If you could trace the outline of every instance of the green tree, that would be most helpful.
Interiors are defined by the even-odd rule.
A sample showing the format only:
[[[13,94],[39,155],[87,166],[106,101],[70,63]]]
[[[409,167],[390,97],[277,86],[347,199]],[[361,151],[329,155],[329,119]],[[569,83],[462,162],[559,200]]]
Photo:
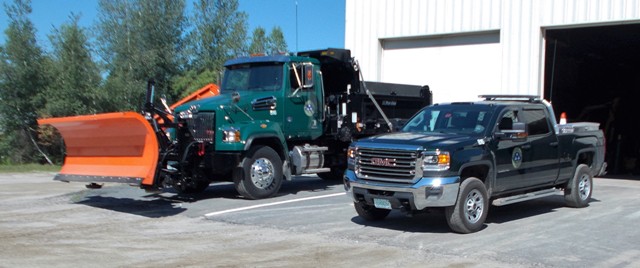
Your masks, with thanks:
[[[261,53],[265,54],[269,51],[267,51],[268,39],[267,40],[265,29],[261,27],[256,27],[253,32],[251,40],[251,43],[249,47],[249,52],[250,54],[254,54]]]
[[[49,36],[49,38],[53,46],[53,66],[54,78],[47,94],[46,113],[53,117],[96,113],[101,111],[100,100],[100,87],[101,80],[100,71],[97,65],[92,58],[91,53],[91,47],[84,29],[78,26],[79,16],[71,14],[69,23],[63,24],[59,29],[54,30],[54,34]]]
[[[10,23],[5,31],[6,43],[0,51],[0,104],[0,124],[4,132],[3,138],[0,142],[0,155],[4,162],[24,163],[37,160],[39,156],[36,152],[35,141],[35,129],[39,110],[43,107],[43,100],[41,92],[47,88],[50,79],[47,73],[47,65],[49,61],[45,56],[36,41],[34,27],[28,16],[32,11],[30,0],[14,0],[12,4],[5,4],[4,8]]]
[[[222,71],[224,62],[229,59],[237,57],[246,53],[247,14],[238,10],[238,0],[196,0],[194,4],[194,12],[192,16],[193,30],[189,33],[188,38],[190,52],[189,63],[189,70],[184,76],[177,78],[174,82],[178,95],[185,96],[208,83],[213,83],[217,82]]]
[[[282,30],[279,26],[275,26],[271,31],[268,37],[267,44],[267,52],[272,53],[287,52],[288,48]]]
[[[136,110],[143,103],[145,83],[149,79],[155,79],[158,95],[173,93],[170,82],[177,76],[181,76],[185,65],[183,32],[186,25],[186,19],[184,15],[185,1],[161,0],[100,0],[99,4],[100,12],[98,28],[99,33],[100,53],[106,65],[108,74],[105,89],[111,96],[112,110]]]

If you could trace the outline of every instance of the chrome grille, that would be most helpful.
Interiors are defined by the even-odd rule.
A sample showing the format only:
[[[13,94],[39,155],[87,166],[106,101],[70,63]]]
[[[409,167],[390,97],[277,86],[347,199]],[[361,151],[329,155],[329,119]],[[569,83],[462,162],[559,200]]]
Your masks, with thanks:
[[[214,142],[215,133],[214,129],[215,125],[215,113],[209,113],[205,112],[203,113],[198,113],[194,114],[191,118],[186,119],[187,126],[194,140],[198,141],[207,142]]]
[[[422,175],[422,171],[418,164],[420,155],[418,151],[393,149],[367,148],[358,148],[356,167],[357,174],[363,179],[377,180],[399,182],[410,182]]]

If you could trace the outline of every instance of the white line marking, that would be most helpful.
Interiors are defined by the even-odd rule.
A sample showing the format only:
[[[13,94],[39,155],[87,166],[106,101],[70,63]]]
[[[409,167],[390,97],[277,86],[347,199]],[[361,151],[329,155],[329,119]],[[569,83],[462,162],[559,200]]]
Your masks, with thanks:
[[[264,207],[273,206],[290,203],[318,199],[331,197],[343,195],[346,195],[346,193],[333,193],[335,194],[330,194],[326,195],[309,197],[297,199],[283,201],[271,203],[257,205],[251,206],[232,209],[214,212],[208,213],[204,215],[205,218],[228,213],[241,211]]]

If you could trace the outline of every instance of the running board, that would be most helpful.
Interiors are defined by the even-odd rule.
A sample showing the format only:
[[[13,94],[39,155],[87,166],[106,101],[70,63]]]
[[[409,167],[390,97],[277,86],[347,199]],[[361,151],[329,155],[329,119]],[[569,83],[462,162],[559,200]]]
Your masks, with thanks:
[[[547,189],[529,193],[518,195],[506,197],[493,200],[492,205],[497,206],[502,206],[511,204],[519,202],[526,201],[539,198],[553,195],[558,194],[561,190],[554,188],[550,189]]]

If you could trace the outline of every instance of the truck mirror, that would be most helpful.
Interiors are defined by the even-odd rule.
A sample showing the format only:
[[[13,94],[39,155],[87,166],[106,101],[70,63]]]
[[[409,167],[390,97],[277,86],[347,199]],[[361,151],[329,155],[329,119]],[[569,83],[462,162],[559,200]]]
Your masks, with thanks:
[[[303,67],[303,88],[305,89],[312,88],[314,84],[314,78],[313,80],[314,74],[314,69],[312,64],[304,64]]]
[[[495,133],[495,137],[502,140],[522,141],[526,141],[526,140],[528,136],[528,133],[526,129],[526,124],[522,122],[514,122],[512,128],[510,129],[505,129],[499,130]]]

